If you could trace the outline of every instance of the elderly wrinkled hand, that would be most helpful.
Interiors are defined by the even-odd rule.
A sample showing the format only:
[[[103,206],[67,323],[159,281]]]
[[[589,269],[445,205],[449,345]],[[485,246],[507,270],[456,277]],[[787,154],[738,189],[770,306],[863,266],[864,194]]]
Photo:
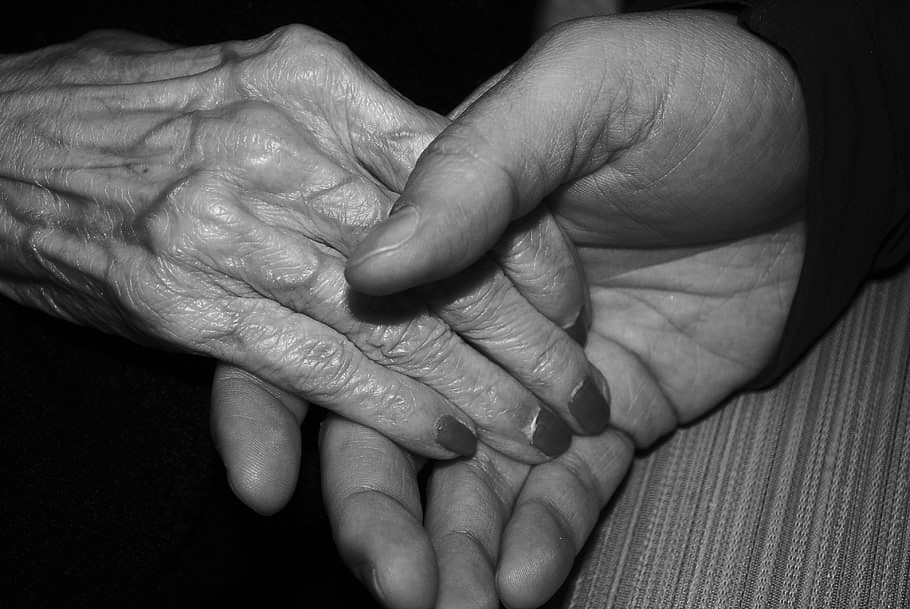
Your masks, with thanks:
[[[370,426],[419,454],[440,458],[473,453],[477,436],[513,457],[536,463],[566,449],[572,431],[597,432],[607,421],[604,382],[563,327],[574,328],[586,295],[576,269],[556,244],[552,259],[561,276],[562,294],[548,300],[540,313],[511,282],[545,261],[527,246],[563,237],[551,219],[541,218],[529,237],[506,243],[501,266],[486,259],[452,283],[390,298],[370,298],[349,289],[343,275],[346,258],[371,227],[385,218],[421,150],[446,125],[445,119],[406,101],[333,39],[304,26],[292,26],[255,40],[184,49],[123,32],[100,32],[71,43],[1,60],[0,131],[5,144],[0,153],[1,293],[54,315],[157,346],[211,356],[263,378],[276,388]],[[506,324],[494,311],[509,310]]]

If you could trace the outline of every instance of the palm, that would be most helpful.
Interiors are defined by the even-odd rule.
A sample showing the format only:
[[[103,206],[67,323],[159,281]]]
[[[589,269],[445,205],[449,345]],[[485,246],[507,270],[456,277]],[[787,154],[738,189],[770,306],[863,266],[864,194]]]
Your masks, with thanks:
[[[634,437],[653,436],[669,429],[634,429],[634,425],[660,425],[670,413],[676,421],[690,421],[718,403],[731,392],[749,382],[768,363],[781,336],[802,263],[803,231],[800,223],[732,242],[680,249],[612,249],[606,246],[584,246],[579,251],[590,287],[593,308],[592,325],[587,348],[589,358],[603,370],[615,391],[626,391],[628,395],[614,397],[614,402],[639,410],[627,422]],[[643,418],[641,408],[653,410]]]

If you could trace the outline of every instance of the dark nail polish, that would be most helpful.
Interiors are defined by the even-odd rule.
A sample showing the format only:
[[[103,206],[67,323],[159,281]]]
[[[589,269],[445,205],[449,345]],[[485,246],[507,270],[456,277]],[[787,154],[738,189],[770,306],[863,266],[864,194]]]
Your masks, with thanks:
[[[477,439],[473,432],[467,427],[455,418],[449,415],[441,416],[437,422],[436,429],[436,439],[439,444],[451,451],[462,456],[468,457],[473,456],[476,450]]]
[[[538,413],[531,441],[532,445],[548,456],[555,457],[566,451],[571,443],[572,437],[571,429],[557,417],[545,409],[541,409]]]
[[[576,318],[575,322],[563,328],[566,333],[578,344],[584,346],[587,334],[587,325],[585,321],[584,313],[580,312]]]
[[[600,377],[599,373],[592,371],[573,393],[570,400],[569,409],[585,433],[594,434],[599,433],[606,428],[610,420],[610,403],[609,390],[604,379],[600,384],[595,376]]]

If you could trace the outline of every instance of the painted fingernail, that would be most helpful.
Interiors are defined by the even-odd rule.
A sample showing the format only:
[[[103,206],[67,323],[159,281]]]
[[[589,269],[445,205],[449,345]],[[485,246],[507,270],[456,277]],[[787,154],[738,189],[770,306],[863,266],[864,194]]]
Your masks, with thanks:
[[[532,445],[545,454],[552,457],[558,456],[567,450],[572,441],[572,433],[570,428],[557,417],[545,409],[541,409],[538,413],[531,441]]]
[[[586,296],[582,307],[574,322],[568,325],[563,327],[564,331],[579,344],[585,346],[587,334],[591,324],[591,309],[588,297]]]
[[[586,342],[587,328],[583,313],[580,312],[574,323],[564,326],[564,331],[577,343],[583,346]]]
[[[381,230],[375,230],[358,246],[357,251],[361,253],[349,260],[348,265],[355,266],[375,256],[398,248],[411,238],[415,233],[418,225],[419,215],[417,208],[410,205],[403,205],[393,213],[382,226]]]
[[[594,434],[599,433],[606,428],[610,420],[610,393],[606,381],[598,371],[591,369],[588,376],[584,379],[574,391],[570,399],[569,409],[585,433]]]
[[[477,439],[473,432],[467,427],[455,418],[449,415],[444,415],[437,421],[436,430],[436,439],[439,444],[449,450],[462,456],[468,457],[473,456],[476,450]]]

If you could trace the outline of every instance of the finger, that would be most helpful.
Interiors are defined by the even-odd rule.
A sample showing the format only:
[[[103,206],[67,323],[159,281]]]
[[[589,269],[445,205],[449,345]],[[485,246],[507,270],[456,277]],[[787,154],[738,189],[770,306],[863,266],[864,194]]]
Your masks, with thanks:
[[[436,606],[457,609],[497,609],[499,604],[495,581],[495,570],[500,557],[500,539],[514,501],[528,472],[528,466],[510,460],[481,445],[475,458],[438,464],[434,469],[428,485],[426,528],[435,550],[439,568],[439,589]]]
[[[430,143],[450,123],[445,117],[417,105],[398,94],[387,83],[371,81],[362,95],[356,98],[355,103],[364,100],[353,115],[348,123],[353,143],[353,151],[357,158],[370,173],[392,192],[401,193],[419,157]],[[384,112],[376,112],[375,107],[382,107]]]
[[[364,63],[342,43],[315,29],[299,25],[291,25],[279,29],[261,38],[244,43],[232,43],[244,61],[243,69],[232,74],[234,87],[249,96],[276,104],[296,121],[319,136],[320,144],[336,153],[336,161],[351,170],[349,159],[355,159],[380,183],[397,192],[401,190],[419,155],[448,122],[445,118],[406,99]]]
[[[356,346],[335,330],[268,300],[258,297],[238,299],[226,305],[230,320],[214,319],[210,339],[201,348],[204,352],[248,370],[275,385],[350,419],[372,427],[412,451],[435,458],[446,459],[473,452],[476,441],[471,420],[433,389],[404,375],[394,373],[365,357]]]
[[[87,33],[76,40],[80,42],[87,42],[115,53],[127,52],[132,53],[151,53],[177,49],[177,45],[155,38],[126,30],[108,29],[99,29]]]
[[[568,328],[570,335],[578,340],[584,333],[585,317],[580,314],[587,296],[574,254],[555,222],[543,213],[521,224],[501,250],[501,258],[514,283],[520,284],[520,293],[493,264],[476,268],[450,283],[419,294],[437,305],[434,312],[463,338],[496,362],[580,433],[599,433],[609,420],[608,393],[599,374],[588,366],[581,348],[533,308],[538,306]],[[299,179],[310,172],[317,176],[318,191],[307,197],[305,208],[291,215],[282,226],[293,228],[306,236],[347,253],[351,235],[356,236],[363,218],[367,221],[390,200],[390,193],[369,181],[357,178],[315,149],[307,153],[307,164],[289,151],[286,162],[277,163],[281,175],[260,175],[263,163],[257,163],[253,171],[232,169],[238,180],[256,187],[250,190],[267,195],[270,185]],[[285,246],[264,243],[269,235],[260,235],[252,251],[241,250],[232,240],[231,249],[216,256],[212,263],[217,265],[222,258],[241,265],[253,260],[249,281],[258,289],[298,311],[304,311],[338,330],[340,326],[315,312],[313,299],[302,303],[297,286],[284,295],[254,282],[275,263],[263,259],[263,252],[276,252],[280,259],[305,245],[289,243]],[[205,141],[231,139],[232,135],[223,131],[230,125],[235,133],[246,131],[249,121],[261,125],[257,133],[278,132],[265,112],[256,112],[254,117],[243,115],[220,126],[213,125]],[[249,209],[267,224],[274,224],[274,211],[260,211],[264,202],[245,199],[238,209]],[[460,384],[481,387],[485,379],[473,379],[472,364]],[[267,200],[280,208],[289,204],[277,196]],[[327,181],[344,189],[345,194],[324,186]],[[467,360],[489,368],[470,353]],[[497,381],[500,393],[512,385]],[[339,296],[348,287],[342,283],[337,284]],[[514,456],[508,447],[496,446]],[[284,144],[287,150],[300,148]]]
[[[160,86],[166,81],[199,75],[220,66],[227,58],[223,45],[209,45],[189,47],[182,47],[154,38],[122,30],[97,30],[84,35],[72,43],[57,48],[66,60],[66,70],[61,72],[62,82],[76,84],[103,85],[126,85],[144,83],[156,83]]]
[[[433,306],[433,311],[480,351],[495,359],[511,376],[529,389],[577,432],[586,434],[602,432],[610,420],[609,390],[600,372],[588,363],[582,347],[569,335],[542,315],[520,294],[495,262],[485,257],[454,278],[422,287],[416,293]],[[546,278],[547,284],[552,286],[554,282]]]
[[[456,120],[477,100],[482,97],[505,77],[511,70],[513,66],[510,65],[500,71],[483,83],[473,91],[452,110],[448,115],[449,120]]]
[[[286,227],[347,253],[346,241],[361,227],[351,223],[358,218],[367,220],[390,199],[390,193],[368,180],[358,178],[315,148],[303,155],[299,152],[313,145],[302,136],[296,141],[285,117],[260,109],[237,110],[204,121],[196,137],[205,143],[202,148],[224,149],[215,143],[238,138],[246,144],[240,148],[249,153],[250,142],[271,133],[269,151],[284,150],[274,172],[263,169],[264,163],[244,163],[244,154],[227,155],[237,160],[226,165],[235,178],[248,187],[223,192],[219,200],[229,205],[235,191],[261,193],[264,201],[248,195],[234,205],[238,214],[249,211],[263,223],[262,230],[246,239],[230,239],[227,248],[208,255],[210,264],[228,275],[239,275],[259,291],[344,333],[378,363],[397,365],[385,354],[370,355],[377,347],[386,348],[377,336],[364,336],[364,324],[341,320],[335,313],[351,307],[340,299],[348,286],[328,269],[323,274],[334,292],[315,293],[313,285],[321,285],[321,280],[309,278],[306,285],[271,285],[262,282],[263,275],[275,284],[275,278],[303,265],[291,261],[307,261],[309,252],[296,256],[291,253],[310,249],[305,241],[290,235],[282,242],[279,233]],[[485,353],[579,433],[598,433],[609,420],[608,394],[599,374],[588,366],[581,348],[530,305],[494,265],[475,270],[475,275],[444,286],[435,313],[460,336]],[[502,252],[516,281],[526,281],[529,294],[552,314],[578,320],[584,288],[572,254],[554,221],[526,223],[529,239],[518,234]],[[502,434],[506,431],[478,418],[477,408],[487,408],[477,390],[492,385],[527,414],[515,423],[528,427],[531,441],[548,455],[558,448],[542,445],[541,421],[551,420],[524,392],[444,329],[425,323],[428,336],[437,331],[435,348],[450,355],[446,377],[460,377],[451,390],[441,392],[470,415],[484,429]],[[275,212],[292,204],[268,191],[277,183],[293,191],[302,176],[314,175],[318,191],[303,195],[307,203],[276,227]],[[525,458],[489,435],[488,442],[516,458]],[[426,379],[424,370],[406,369],[402,371],[439,388],[440,384]],[[380,302],[364,298],[360,309],[375,308]],[[472,392],[479,398],[465,405],[464,394]],[[323,298],[331,299],[331,309],[322,314]],[[319,266],[337,264],[337,259],[327,257]],[[478,371],[496,370],[478,377]],[[276,261],[288,268],[275,269]],[[565,430],[559,440],[568,442]],[[344,189],[325,188],[327,183]]]
[[[352,286],[369,294],[384,294],[448,276],[466,267],[491,248],[511,221],[526,214],[562,182],[589,167],[591,149],[603,157],[602,129],[586,120],[603,87],[615,94],[606,83],[593,83],[587,68],[603,70],[604,58],[593,58],[589,50],[548,40],[535,46],[502,80],[477,100],[428,147],[418,162],[389,220],[375,229],[356,249],[347,266],[347,276]],[[564,91],[572,91],[577,94],[567,97]]]
[[[210,425],[215,445],[226,467],[229,485],[240,500],[254,510],[263,515],[274,514],[286,505],[296,488],[301,454],[300,426],[309,407],[306,402],[240,369],[220,363],[215,370],[212,391]]]
[[[586,350],[590,361],[600,370],[610,385],[612,395],[611,426],[624,432],[632,439],[637,447],[644,448],[651,446],[660,438],[676,428],[678,419],[675,411],[662,388],[652,373],[637,355],[595,331],[590,335]],[[602,310],[595,294],[595,303],[599,318]],[[594,329],[599,327],[597,316],[594,321]]]
[[[320,439],[323,497],[335,540],[341,557],[350,569],[382,604],[390,609],[431,608],[436,595],[437,587],[436,556],[422,525],[422,512],[417,475],[417,463],[399,447],[373,430],[330,415],[323,424]]]
[[[216,180],[201,189],[200,197],[215,197],[211,219],[199,219],[207,226],[205,244],[194,249],[195,264],[202,264],[219,276],[234,278],[249,287],[246,296],[261,295],[285,306],[279,317],[287,320],[295,310],[306,314],[290,324],[307,326],[309,332],[288,333],[277,321],[233,324],[244,335],[256,336],[264,330],[288,339],[287,349],[299,349],[282,364],[274,347],[249,346],[255,356],[231,344],[228,357],[256,358],[255,365],[248,358],[244,368],[257,371],[266,365],[272,373],[318,356],[318,349],[345,360],[309,362],[331,376],[329,382],[307,375],[314,387],[290,378],[278,384],[330,409],[342,408],[350,414],[362,400],[339,400],[356,389],[340,387],[342,379],[334,375],[351,376],[350,381],[371,378],[390,392],[382,400],[405,400],[381,416],[384,430],[400,441],[408,432],[422,437],[408,442],[407,448],[424,455],[444,458],[443,446],[457,454],[470,455],[474,451],[474,429],[484,441],[514,458],[536,463],[563,452],[571,439],[571,430],[511,375],[467,344],[420,301],[406,295],[378,298],[352,293],[344,278],[342,257],[282,227],[261,224],[240,205],[233,204],[231,190]],[[243,305],[251,319],[260,320],[263,309],[274,305],[248,297]],[[354,419],[370,426],[369,407],[358,410]],[[577,367],[584,372],[583,354],[572,344],[581,363]],[[314,337],[322,336],[328,343],[320,348]],[[430,431],[435,434],[435,442],[427,444]],[[328,385],[335,387],[328,394],[322,389]]]
[[[345,343],[356,349],[357,366],[376,378],[384,377],[386,387],[397,385],[423,397],[411,404],[423,410],[419,418],[411,411],[409,420],[399,416],[397,438],[405,428],[413,429],[421,419],[424,426],[432,420],[437,442],[446,442],[449,449],[461,455],[472,455],[474,443],[469,430],[474,430],[482,440],[517,458],[535,463],[560,453],[569,445],[571,431],[531,393],[504,370],[467,345],[421,303],[405,296],[383,298],[363,297],[346,289],[341,258],[306,247],[303,241],[288,239],[277,248],[260,248],[257,253],[238,252],[246,259],[232,269],[263,295],[275,299],[294,311],[305,311],[307,316],[343,335]],[[262,271],[271,268],[270,252],[279,251],[302,263],[289,277]],[[437,411],[429,421],[432,403]],[[462,421],[466,414],[474,424]],[[418,453],[427,455],[425,446]],[[382,418],[394,418],[390,412]]]
[[[591,322],[590,297],[581,264],[575,249],[548,210],[544,207],[539,207],[527,216],[511,224],[503,236],[493,249],[493,253],[506,275],[521,294],[535,309],[569,333],[579,344],[583,345]]]
[[[297,396],[378,429],[419,453],[441,459],[473,453],[476,437],[471,419],[436,390],[405,374],[374,362],[343,333],[361,330],[361,339],[376,338],[378,346],[364,343],[364,348],[381,354],[382,341],[397,337],[398,326],[361,323],[351,311],[340,263],[329,250],[317,248],[295,232],[260,224],[234,201],[230,186],[219,180],[204,179],[184,187],[175,208],[148,219],[146,247],[134,246],[136,259],[117,272],[132,273],[125,269],[149,264],[152,274],[174,268],[202,280],[188,288],[183,280],[167,283],[173,305],[135,313],[139,319],[155,318],[154,333],[166,333],[165,340],[236,365]],[[139,307],[161,300],[160,286],[149,286],[154,295],[130,294],[125,298]],[[194,231],[184,232],[185,217],[194,218]],[[180,205],[199,205],[199,209],[184,213]],[[148,260],[147,250],[158,252],[161,259]],[[126,286],[136,283],[126,276],[117,278]],[[418,326],[415,340],[423,338]],[[297,306],[295,311],[278,301]],[[303,309],[314,315],[296,313]],[[510,430],[514,437],[522,432]]]
[[[582,548],[597,520],[601,511],[624,477],[632,459],[633,447],[629,439],[617,430],[609,430],[598,436],[575,438],[569,451],[557,459],[532,468],[517,500],[511,518],[503,535],[502,553],[497,572],[497,586],[504,604],[513,609],[532,609],[540,606],[555,593],[565,580],[578,553]]]

